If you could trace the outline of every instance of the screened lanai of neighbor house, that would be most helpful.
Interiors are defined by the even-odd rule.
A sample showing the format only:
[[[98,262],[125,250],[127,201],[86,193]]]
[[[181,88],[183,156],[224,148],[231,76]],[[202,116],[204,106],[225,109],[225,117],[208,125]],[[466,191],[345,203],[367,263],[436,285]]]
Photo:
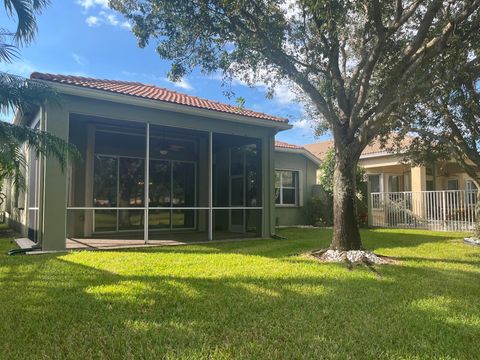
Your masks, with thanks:
[[[29,190],[25,197],[25,211],[10,211],[11,222],[16,222],[26,235],[44,250],[53,250],[126,244],[149,244],[178,243],[222,239],[270,236],[274,231],[274,136],[279,131],[290,128],[288,122],[284,119],[143,84],[57,75],[34,73],[31,78],[46,82],[62,94],[61,105],[48,105],[29,117],[17,118],[16,122],[39,128],[61,137],[76,145],[82,156],[81,161],[73,162],[65,172],[50,158],[37,158],[34,153],[29,156]]]

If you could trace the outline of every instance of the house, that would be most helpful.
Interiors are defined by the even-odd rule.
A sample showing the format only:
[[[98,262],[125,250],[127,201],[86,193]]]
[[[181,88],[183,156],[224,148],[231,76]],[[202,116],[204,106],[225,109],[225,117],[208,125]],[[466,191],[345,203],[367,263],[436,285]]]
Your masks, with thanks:
[[[275,223],[290,224],[302,221],[300,213],[311,186],[315,181],[315,173],[318,160],[304,149],[283,143],[274,144],[276,133],[292,128],[285,119],[140,83],[97,79],[73,76],[32,73],[31,79],[43,81],[54,88],[61,96],[61,104],[50,104],[14,118],[14,122],[49,132],[76,145],[82,156],[82,161],[73,163],[64,172],[54,159],[39,158],[33,153],[27,153],[27,193],[12,194],[5,208],[7,221],[44,250],[58,250],[88,246],[111,240],[153,244],[168,240],[195,241],[244,237],[268,237],[275,233]]]
[[[314,186],[316,182],[317,171],[320,164],[320,160],[304,147],[290,144],[276,140],[275,146],[275,223],[280,226],[307,225],[308,221],[306,214],[306,207],[309,200],[311,199]]]
[[[468,230],[473,227],[475,219],[476,187],[473,181],[462,169],[458,164],[452,161],[444,161],[426,166],[412,166],[404,162],[402,155],[391,150],[393,143],[388,142],[382,146],[379,142],[374,142],[365,148],[358,163],[365,171],[368,183],[369,203],[369,222],[370,226],[419,227],[440,230]],[[320,159],[323,159],[327,151],[333,147],[333,141],[325,141],[306,145],[305,148]],[[409,139],[405,139],[404,146],[408,146]]]

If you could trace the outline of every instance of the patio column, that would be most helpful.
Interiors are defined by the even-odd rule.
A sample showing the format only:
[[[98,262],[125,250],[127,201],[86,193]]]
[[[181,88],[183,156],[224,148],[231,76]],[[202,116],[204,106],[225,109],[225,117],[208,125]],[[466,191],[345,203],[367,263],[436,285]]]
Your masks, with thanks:
[[[150,123],[147,122],[146,125],[145,146],[146,144],[145,155],[145,161],[144,166],[145,170],[144,181],[144,237],[145,244],[149,244],[149,175],[150,153]]]
[[[209,210],[208,211],[208,240],[213,240],[213,135],[212,131],[209,131],[208,154],[208,206]]]
[[[262,203],[263,207],[262,224],[262,237],[269,237],[275,234],[276,229],[275,228],[275,162],[274,143],[275,141],[274,134],[270,134],[262,139],[262,182]]]
[[[40,226],[42,243],[42,250],[64,250],[66,246],[67,184],[67,169],[63,170],[57,160],[51,157],[47,157],[43,159],[43,197],[42,206],[40,210],[41,214],[41,222]],[[48,106],[43,120],[42,129],[64,140],[68,141],[69,135],[69,114],[67,110],[59,106]]]
[[[414,214],[422,218],[425,217],[425,203],[427,199],[427,195],[423,192],[426,190],[426,168],[423,166],[416,167],[411,167],[411,179],[412,201],[412,210]]]

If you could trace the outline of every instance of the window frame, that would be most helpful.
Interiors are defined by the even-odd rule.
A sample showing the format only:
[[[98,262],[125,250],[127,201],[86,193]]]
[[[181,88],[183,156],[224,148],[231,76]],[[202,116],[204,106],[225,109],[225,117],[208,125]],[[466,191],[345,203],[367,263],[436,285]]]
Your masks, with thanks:
[[[477,202],[477,192],[479,191],[474,181],[470,179],[465,179],[465,184],[466,202],[468,206],[476,206]]]
[[[300,170],[292,169],[275,169],[275,177],[278,172],[280,173],[280,187],[275,187],[275,193],[278,188],[280,197],[278,204],[276,201],[276,195],[275,198],[275,207],[300,207]],[[295,200],[293,204],[289,203],[285,204],[283,201],[283,189],[293,189],[295,196]],[[295,186],[283,186],[283,172],[291,172],[294,177]]]
[[[371,207],[372,205],[372,209],[380,209],[382,208],[381,204],[383,199],[384,190],[383,185],[383,177],[384,179],[383,173],[373,173],[371,174],[367,174],[367,181],[368,195],[371,200],[372,200],[372,196],[371,195],[372,193],[377,194],[379,194],[378,199],[375,200],[377,201],[372,202]],[[372,189],[371,177],[378,177],[378,181],[379,189],[381,191],[375,192],[373,192]]]
[[[446,190],[449,191],[458,191],[460,188],[460,183],[458,178],[448,178],[446,182]],[[456,184],[456,188],[454,189],[450,189],[449,186],[451,182],[455,182]]]

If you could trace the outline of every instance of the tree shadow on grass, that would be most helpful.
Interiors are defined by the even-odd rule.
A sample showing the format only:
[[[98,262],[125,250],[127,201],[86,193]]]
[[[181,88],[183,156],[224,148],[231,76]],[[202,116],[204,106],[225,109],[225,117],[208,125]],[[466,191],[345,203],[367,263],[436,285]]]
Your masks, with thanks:
[[[305,253],[314,250],[329,247],[332,231],[325,229],[303,229],[289,228],[280,230],[280,234],[289,237],[285,239],[271,239],[248,241],[250,240],[230,242],[209,243],[181,246],[170,246],[146,248],[120,249],[111,251],[128,253],[132,252],[137,253],[142,252],[146,253],[211,254],[220,253],[253,255],[272,258],[279,258],[294,254]],[[419,231],[400,230],[396,232],[391,230],[372,229],[362,229],[362,237],[365,248],[372,251],[381,249],[412,248],[431,243],[441,243],[458,238],[458,234],[444,233],[423,234]]]
[[[78,254],[29,258],[25,257],[9,258],[0,265],[0,294],[0,351],[9,358],[158,358],[162,356],[200,358],[348,358],[361,359],[384,358],[472,358],[480,352],[480,319],[478,274],[470,271],[437,269],[425,267],[391,266],[384,268],[384,278],[379,280],[366,270],[350,272],[338,265],[319,265],[314,261],[298,258],[263,259],[244,255],[245,270],[216,271],[214,258],[199,274],[188,270],[172,276],[175,269],[158,270],[153,267],[162,263],[162,251],[149,254],[158,258],[158,262],[147,264],[137,263],[131,272],[126,270],[123,257],[134,254],[109,254],[104,259],[102,253]],[[249,271],[254,262],[257,272]],[[268,269],[273,263],[279,271]]]

